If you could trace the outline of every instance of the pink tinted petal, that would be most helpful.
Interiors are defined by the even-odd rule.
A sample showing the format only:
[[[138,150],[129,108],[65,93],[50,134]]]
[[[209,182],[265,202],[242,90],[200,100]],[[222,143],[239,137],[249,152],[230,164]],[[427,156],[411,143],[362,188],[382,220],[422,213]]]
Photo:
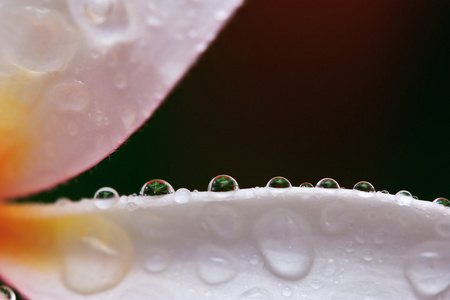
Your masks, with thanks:
[[[219,30],[243,0],[213,0],[151,1],[99,0],[37,1],[19,0],[0,0],[0,109],[2,116],[0,120],[0,198],[23,195],[42,190],[68,179],[93,166],[123,143],[156,109],[181,77],[214,38]]]

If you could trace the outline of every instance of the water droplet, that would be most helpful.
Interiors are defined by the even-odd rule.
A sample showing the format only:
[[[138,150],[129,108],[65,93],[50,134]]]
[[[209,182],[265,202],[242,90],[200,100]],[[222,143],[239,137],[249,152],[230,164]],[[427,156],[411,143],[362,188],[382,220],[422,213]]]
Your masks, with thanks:
[[[325,178],[321,180],[316,184],[316,187],[320,188],[335,189],[339,189],[340,187],[336,180],[335,180],[331,178]]]
[[[199,253],[197,264],[197,273],[200,279],[207,284],[214,285],[218,284],[222,284],[231,281],[237,274],[237,267],[233,260],[229,257],[228,253],[220,249],[210,247],[212,248],[208,248],[202,249]]]
[[[174,193],[174,190],[172,186],[167,182],[163,180],[159,179],[155,179],[145,183],[140,192],[141,197],[142,196],[156,196],[170,194]]]
[[[258,245],[267,267],[274,275],[291,280],[297,280],[305,276],[311,269],[314,257],[311,233],[309,225],[302,216],[297,213],[284,209],[277,209],[261,217],[255,225],[255,235],[257,238]]]
[[[101,188],[95,193],[94,198],[95,202],[94,202],[97,207],[101,209],[107,209],[111,207],[116,203],[119,198],[119,196],[117,192],[113,189],[109,187],[105,187]]]
[[[175,193],[174,198],[175,202],[181,204],[188,203],[191,199],[191,193],[188,189],[184,188],[179,188]]]
[[[368,250],[366,250],[365,252],[364,250],[362,257],[365,261],[369,262],[372,261],[374,256],[372,251]]]
[[[407,278],[414,289],[421,294],[428,297],[437,295],[447,289],[450,285],[450,274],[448,271],[450,268],[450,243],[446,242],[434,242],[430,241],[419,245],[408,254],[405,265],[405,273]]]
[[[379,191],[384,194],[388,194],[390,193],[386,190],[381,190],[383,191]]]
[[[105,22],[111,13],[112,12],[113,4],[111,0],[86,0],[84,4],[84,5],[86,16],[92,23],[97,24],[101,24]]]
[[[318,290],[323,287],[323,281],[318,279],[314,279],[311,283],[311,287],[316,290]]]
[[[375,190],[374,186],[370,183],[366,181],[361,181],[357,183],[356,183],[354,187],[352,188],[355,190],[366,192],[375,192]]]
[[[331,258],[332,259],[329,259],[327,263],[324,267],[323,272],[324,275],[328,277],[332,276],[336,273],[337,269],[337,264],[335,260]]]
[[[46,93],[44,97],[45,101],[50,101],[57,109],[61,111],[82,112],[86,111],[91,100],[91,95],[89,91],[85,85],[79,81],[75,81],[71,82],[65,82],[59,83],[51,87]]]
[[[311,183],[307,182],[303,182],[300,186],[300,187],[305,188],[312,188],[314,187]]]
[[[266,187],[275,188],[288,188],[292,187],[291,183],[285,178],[280,176],[276,176],[278,177],[274,177],[267,183]]]
[[[207,190],[211,192],[226,192],[238,190],[239,188],[238,184],[236,180],[230,176],[226,175],[221,175],[214,177],[209,184]]]
[[[387,230],[383,229],[378,229],[373,235],[373,240],[375,244],[380,245],[384,244],[388,239],[389,237],[389,233]]]
[[[55,10],[43,9],[39,9],[30,5],[24,5],[22,6],[15,6],[0,10],[0,20],[2,20],[2,25],[0,28],[0,33],[2,44],[2,50],[5,57],[11,63],[32,71],[46,73],[60,70],[71,60],[77,48],[78,38],[76,31],[68,23],[64,15]],[[32,44],[30,48],[30,40]]]
[[[418,196],[414,195],[411,197],[416,200],[419,200]]]
[[[212,203],[205,206],[203,210],[203,214],[205,217],[205,221],[212,234],[217,238],[222,241],[232,241],[238,237],[242,229],[242,218],[239,212],[233,208],[223,204],[216,203]]]
[[[266,289],[260,288],[252,288],[243,293],[239,296],[239,300],[272,300],[273,298],[271,294]]]
[[[254,266],[259,264],[260,262],[260,258],[257,254],[253,254],[250,259],[249,262],[251,265],[255,265]]]
[[[281,292],[284,297],[291,297],[293,293],[293,292],[291,288],[292,287],[286,286],[282,289],[282,292]]]
[[[77,135],[79,130],[78,125],[75,121],[69,121],[67,124],[67,130],[70,136],[75,136]]]
[[[155,250],[154,251],[150,251],[147,255],[145,261],[145,269],[152,273],[160,273],[164,271],[168,268],[170,263],[170,259],[168,255],[161,251]]]
[[[127,86],[128,82],[128,80],[126,74],[122,73],[117,73],[114,77],[114,83],[115,87],[119,89],[123,89]]]
[[[97,216],[95,217],[87,217],[83,220],[78,219],[72,222],[68,221],[65,225],[59,232],[59,238],[61,250],[62,278],[64,283],[67,288],[77,293],[87,295],[105,291],[115,286],[120,283],[127,273],[130,267],[133,253],[131,240],[127,233],[115,224],[106,219]]]
[[[433,203],[437,203],[444,206],[449,207],[450,207],[450,201],[448,199],[441,197],[437,198],[433,201]]]
[[[412,195],[409,191],[403,190],[400,191],[395,194],[397,196],[401,196],[412,197]]]
[[[2,285],[0,285],[0,299],[11,300],[16,300],[16,296],[12,289],[6,286]]]

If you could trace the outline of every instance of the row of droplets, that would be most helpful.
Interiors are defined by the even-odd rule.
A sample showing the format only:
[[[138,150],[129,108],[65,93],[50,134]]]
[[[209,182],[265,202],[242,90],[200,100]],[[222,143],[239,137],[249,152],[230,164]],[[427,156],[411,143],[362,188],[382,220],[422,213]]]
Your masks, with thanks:
[[[6,286],[2,285],[0,285],[0,299],[12,300],[16,300],[16,296],[13,290],[10,288]]]
[[[144,184],[140,191],[140,196],[160,196],[174,193],[174,188],[166,181],[159,179],[155,179],[149,181]],[[228,175],[220,175],[213,178],[210,182],[207,190],[211,192],[229,192],[238,190],[239,186],[236,180],[232,177]],[[269,180],[266,187],[280,189],[289,188],[293,186],[288,179],[280,176],[276,176]],[[104,187],[97,191],[94,196],[95,199],[111,199],[120,197],[114,189],[108,187]],[[316,184],[315,188],[338,189],[341,188],[337,181],[331,178],[323,178]],[[370,193],[374,193],[376,191],[373,185],[366,181],[360,181],[354,185],[353,190]],[[442,197],[438,197],[433,202],[450,207],[450,201]],[[394,195],[401,196],[411,197],[418,200],[418,196],[413,196],[409,191],[401,190]],[[315,186],[309,182],[304,182],[299,186],[302,188],[312,188]],[[390,193],[386,190],[382,190],[381,193],[388,194]]]

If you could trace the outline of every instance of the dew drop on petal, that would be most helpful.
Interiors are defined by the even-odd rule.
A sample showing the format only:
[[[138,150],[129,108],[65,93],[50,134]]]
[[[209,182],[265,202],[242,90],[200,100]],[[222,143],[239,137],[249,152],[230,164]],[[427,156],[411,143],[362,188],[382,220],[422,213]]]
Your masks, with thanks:
[[[428,297],[434,296],[446,290],[450,285],[450,273],[447,271],[450,270],[450,252],[447,250],[450,249],[450,243],[446,242],[436,242],[430,241],[419,245],[412,250],[407,257],[404,269],[407,278],[414,289],[421,294]]]
[[[3,300],[16,300],[16,296],[13,290],[10,288],[6,286],[2,285],[0,285],[0,299]]]
[[[321,179],[316,185],[316,187],[320,188],[335,189],[339,189],[340,187],[336,180],[335,180],[331,178],[323,178],[325,179]]]
[[[197,265],[197,274],[201,280],[207,284],[213,285],[222,284],[231,281],[237,274],[237,266],[228,254],[227,252],[218,248],[205,248],[200,251],[198,256]]]
[[[238,190],[239,188],[237,181],[232,177],[228,175],[220,175],[215,177],[214,177],[209,184],[207,190],[211,192],[226,192]]]
[[[261,217],[257,222],[254,229],[258,245],[266,265],[273,274],[282,278],[293,280],[297,280],[307,275],[311,269],[314,258],[314,252],[310,228],[306,220],[300,214],[284,209],[277,209]]]
[[[155,179],[145,183],[140,192],[141,197],[142,196],[157,196],[170,194],[174,193],[174,190],[172,186],[167,182],[163,180],[159,179]]]
[[[370,183],[366,181],[361,181],[357,183],[356,183],[354,187],[353,188],[354,190],[366,192],[375,192],[375,190],[374,186]]]
[[[386,190],[381,190],[383,191],[379,191],[384,194],[388,194],[390,193]]]
[[[184,188],[180,188],[175,192],[174,197],[175,202],[179,203],[180,204],[188,203],[191,199],[191,193],[188,189]]]
[[[281,292],[283,296],[288,298],[292,296],[293,294],[292,288],[288,286],[287,286],[283,287],[283,288]]]
[[[170,262],[170,258],[168,255],[161,251],[156,250],[152,250],[147,253],[145,261],[145,269],[151,273],[159,273],[165,271],[169,266]]]
[[[110,199],[119,198],[117,191],[112,188],[108,187],[103,187],[103,188],[98,189],[94,196],[94,199]]]
[[[432,202],[435,203],[448,207],[450,207],[450,201],[448,199],[441,197],[437,198]]]
[[[293,186],[291,184],[286,178],[279,176],[275,177],[272,177],[274,178],[270,179],[266,186],[266,187],[275,188],[289,188]]]
[[[305,188],[313,188],[314,186],[309,182],[303,182],[300,186],[300,187]]]

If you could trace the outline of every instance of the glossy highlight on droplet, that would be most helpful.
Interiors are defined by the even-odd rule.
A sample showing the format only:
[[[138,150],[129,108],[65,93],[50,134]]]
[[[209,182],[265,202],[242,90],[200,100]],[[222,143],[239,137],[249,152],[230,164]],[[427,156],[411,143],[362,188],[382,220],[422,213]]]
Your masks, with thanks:
[[[340,187],[336,180],[335,180],[331,178],[325,178],[321,180],[316,184],[316,187],[320,188],[333,189],[339,189]]]
[[[208,191],[213,192],[226,192],[238,190],[239,188],[237,181],[232,177],[228,175],[221,175],[214,177],[211,181],[208,186]]]
[[[6,286],[2,285],[0,285],[0,299],[11,300],[16,300],[16,298],[15,294],[12,289]]]
[[[314,187],[313,184],[312,184],[309,182],[304,182],[299,186],[302,188],[312,188]]]
[[[353,186],[353,190],[361,191],[366,192],[375,192],[375,190],[374,186],[370,183],[366,181],[361,181],[357,183],[356,183],[354,187]]]
[[[167,182],[163,180],[159,179],[153,179],[155,180],[148,181],[142,188],[140,192],[141,197],[142,196],[157,196],[170,194],[174,193],[174,190],[172,186]]]
[[[448,199],[441,197],[437,198],[432,202],[435,203],[448,207],[450,207],[450,201]]]
[[[275,177],[272,177],[274,178],[270,179],[266,186],[266,187],[275,188],[289,188],[293,186],[291,184],[286,178],[279,176]]]

